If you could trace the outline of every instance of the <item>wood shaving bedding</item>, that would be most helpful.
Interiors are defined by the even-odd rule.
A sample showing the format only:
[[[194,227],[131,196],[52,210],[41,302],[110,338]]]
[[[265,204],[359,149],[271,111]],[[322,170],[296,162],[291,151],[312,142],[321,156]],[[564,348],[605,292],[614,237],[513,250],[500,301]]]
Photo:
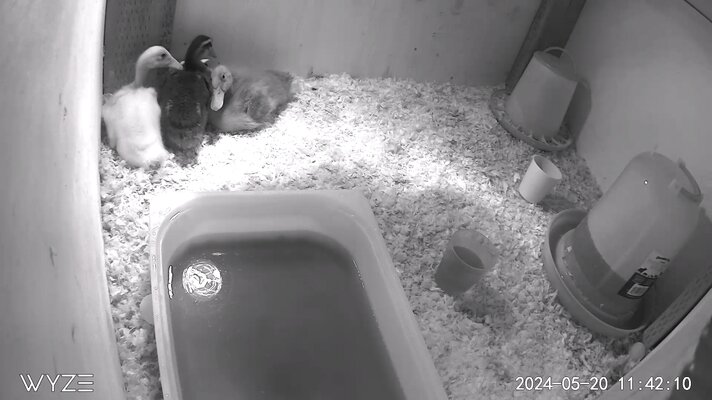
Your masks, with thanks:
[[[589,208],[602,195],[584,162],[572,149],[558,154],[540,152],[507,134],[496,122],[486,104],[494,88],[477,88],[389,79],[357,80],[343,74],[304,80],[306,88],[270,128],[246,135],[219,135],[212,143],[204,145],[195,164],[184,168],[171,159],[163,169],[152,171],[129,169],[108,146],[102,144],[100,162],[103,232],[111,305],[122,367],[130,400],[161,398],[154,329],[139,317],[139,303],[150,291],[147,239],[149,201],[154,194],[173,190],[209,191],[218,190],[359,189],[369,200],[422,333],[450,399],[585,399],[596,395],[585,387],[579,390],[516,391],[517,377],[550,376],[554,378],[603,376],[618,379],[630,340],[614,340],[601,337],[578,325],[558,303],[543,272],[540,250],[548,223],[555,213],[569,207]],[[433,275],[449,237],[459,228],[477,228],[496,245],[501,259],[492,272],[461,298],[455,300],[441,292],[433,282]],[[553,194],[538,207],[521,200],[516,189],[534,154],[545,154],[562,170],[563,179]]]

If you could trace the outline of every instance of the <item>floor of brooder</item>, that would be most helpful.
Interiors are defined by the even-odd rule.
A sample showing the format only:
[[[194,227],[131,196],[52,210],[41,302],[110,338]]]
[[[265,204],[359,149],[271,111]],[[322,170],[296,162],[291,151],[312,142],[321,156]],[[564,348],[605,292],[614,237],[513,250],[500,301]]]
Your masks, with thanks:
[[[139,318],[139,302],[150,290],[147,243],[148,209],[151,195],[167,191],[311,189],[360,189],[370,202],[404,288],[450,399],[583,398],[593,394],[585,388],[577,392],[552,389],[541,392],[516,391],[517,377],[536,376],[599,376],[618,377],[627,342],[601,338],[575,323],[555,299],[542,268],[540,248],[550,217],[565,207],[576,206],[588,209],[601,193],[583,161],[573,150],[547,155],[561,168],[564,178],[544,207],[531,205],[520,198],[515,188],[536,151],[500,129],[486,105],[493,88],[472,88],[418,83],[388,79],[357,80],[346,76],[306,79],[306,89],[285,111],[273,127],[247,135],[223,135],[203,147],[195,165],[182,167],[171,160],[160,171],[131,170],[103,143],[100,156],[103,229],[111,304],[124,376],[130,399],[152,399],[161,397],[154,329]],[[461,299],[454,300],[437,289],[432,277],[446,242],[457,228],[478,228],[497,246],[501,258],[493,272]]]

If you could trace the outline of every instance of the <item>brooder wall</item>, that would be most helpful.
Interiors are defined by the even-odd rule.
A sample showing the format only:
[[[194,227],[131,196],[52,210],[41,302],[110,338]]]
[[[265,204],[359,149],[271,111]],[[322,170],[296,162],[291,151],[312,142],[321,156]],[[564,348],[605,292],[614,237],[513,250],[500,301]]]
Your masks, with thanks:
[[[101,94],[101,58],[105,2],[101,0],[50,1],[25,0],[0,2],[0,32],[5,38],[0,43],[0,49],[5,56],[0,61],[0,122],[0,322],[0,399],[58,399],[69,378],[58,378],[54,392],[46,379],[57,379],[56,375],[90,374],[94,376],[79,379],[93,384],[82,386],[94,390],[83,394],[86,399],[119,400],[125,397],[109,303],[101,233],[98,158]],[[29,392],[20,377],[29,375],[36,383],[42,374],[47,374],[36,392]],[[78,389],[75,379],[66,389]]]

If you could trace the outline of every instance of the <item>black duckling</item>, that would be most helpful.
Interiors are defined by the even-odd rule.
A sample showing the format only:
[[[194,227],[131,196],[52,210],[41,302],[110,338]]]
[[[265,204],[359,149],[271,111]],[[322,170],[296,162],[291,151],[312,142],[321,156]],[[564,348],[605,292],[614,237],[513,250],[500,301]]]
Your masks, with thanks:
[[[169,149],[181,151],[196,151],[201,144],[208,118],[208,109],[211,99],[210,71],[207,66],[202,60],[206,57],[216,58],[211,38],[204,35],[198,35],[191,43],[186,52],[183,66],[183,70],[171,70],[166,76],[158,92],[158,101],[161,108],[161,125],[164,142]]]

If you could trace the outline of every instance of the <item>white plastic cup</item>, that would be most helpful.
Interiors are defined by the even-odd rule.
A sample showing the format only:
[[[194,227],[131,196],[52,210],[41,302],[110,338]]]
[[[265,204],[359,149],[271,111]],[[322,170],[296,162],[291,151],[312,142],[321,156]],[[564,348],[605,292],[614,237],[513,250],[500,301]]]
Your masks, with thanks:
[[[557,184],[561,181],[562,177],[561,170],[547,158],[540,155],[534,155],[532,160],[519,186],[519,193],[525,200],[533,204],[537,204],[546,197]]]

